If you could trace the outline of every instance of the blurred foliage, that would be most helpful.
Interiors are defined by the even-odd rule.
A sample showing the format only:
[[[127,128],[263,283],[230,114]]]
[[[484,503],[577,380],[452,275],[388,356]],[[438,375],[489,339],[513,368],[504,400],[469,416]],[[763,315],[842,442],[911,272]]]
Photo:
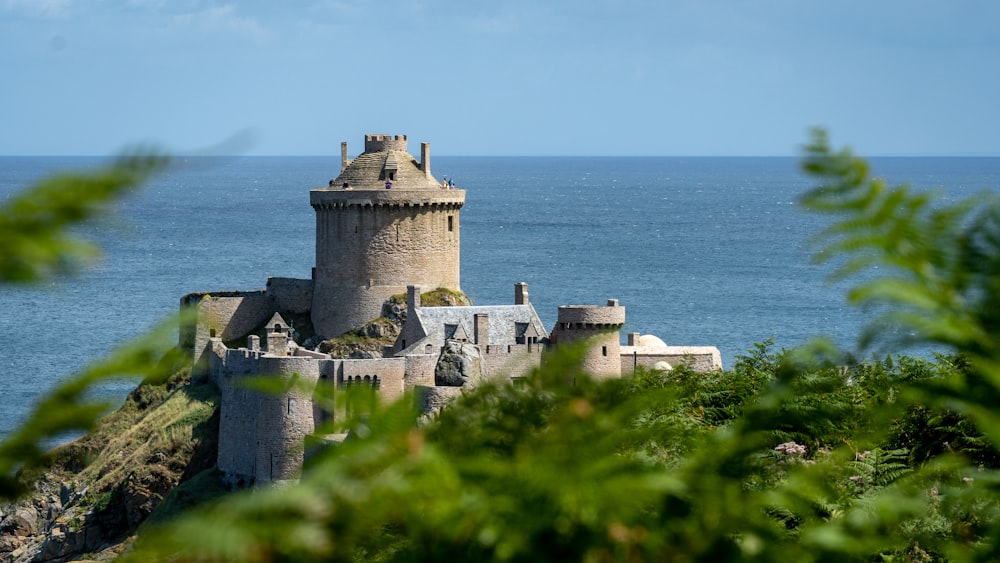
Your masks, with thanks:
[[[57,174],[7,199],[0,206],[0,282],[35,282],[72,272],[96,254],[96,248],[73,232],[75,227],[110,211],[115,202],[167,165],[169,158],[146,151],[122,156],[109,165],[87,172]],[[178,319],[174,318],[161,324],[142,337],[115,350],[107,357],[57,385],[36,405],[26,421],[0,443],[0,499],[10,499],[26,492],[30,484],[18,477],[19,473],[29,474],[48,463],[47,451],[58,439],[90,430],[99,418],[114,406],[107,401],[95,398],[90,390],[100,381],[127,377],[149,381],[161,381],[174,372],[182,359],[174,348]]]
[[[110,164],[88,172],[68,172],[53,175],[40,181],[30,188],[7,199],[0,208],[0,282],[36,282],[59,275],[73,273],[98,255],[98,248],[73,231],[73,227],[107,213],[118,200],[135,189],[154,174],[164,169],[170,161],[167,157],[148,151],[136,151],[122,156]]]
[[[298,483],[238,494],[145,528],[125,560],[343,561],[558,560],[603,561],[994,561],[1000,559],[1000,476],[998,460],[1000,369],[996,352],[1000,253],[996,195],[955,203],[871,178],[867,163],[845,150],[833,150],[820,130],[807,148],[804,166],[820,183],[802,197],[807,210],[830,214],[834,223],[817,238],[819,260],[836,260],[839,276],[858,279],[848,299],[881,312],[861,336],[861,347],[898,344],[899,335],[943,351],[930,360],[888,355],[859,362],[822,339],[796,350],[775,350],[772,342],[759,343],[725,372],[697,373],[682,367],[667,372],[643,371],[624,379],[594,380],[579,371],[579,350],[550,355],[541,369],[514,384],[485,383],[464,393],[435,419],[423,420],[412,398],[381,406],[356,389],[322,398],[352,405],[349,417],[319,433],[349,431],[350,439],[331,447],[316,447]]]

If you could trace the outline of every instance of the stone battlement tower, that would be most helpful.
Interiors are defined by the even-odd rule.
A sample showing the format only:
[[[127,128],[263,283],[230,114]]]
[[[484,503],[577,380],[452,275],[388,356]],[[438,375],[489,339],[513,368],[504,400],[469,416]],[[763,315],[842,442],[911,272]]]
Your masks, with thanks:
[[[552,342],[556,344],[585,341],[589,343],[581,363],[582,369],[596,377],[609,378],[621,378],[620,330],[625,321],[625,307],[620,306],[617,299],[609,299],[606,306],[560,306],[557,315],[557,322],[550,335]]]
[[[310,190],[310,202],[316,213],[316,257],[311,318],[316,333],[324,338],[336,337],[381,315],[382,303],[392,295],[406,293],[408,284],[431,288],[443,287],[460,291],[460,245],[459,212],[465,201],[465,190],[444,188],[430,173],[429,143],[422,143],[420,163],[408,153],[406,135],[366,135],[365,152],[350,161],[347,157],[347,142],[341,144],[341,173],[328,187]]]

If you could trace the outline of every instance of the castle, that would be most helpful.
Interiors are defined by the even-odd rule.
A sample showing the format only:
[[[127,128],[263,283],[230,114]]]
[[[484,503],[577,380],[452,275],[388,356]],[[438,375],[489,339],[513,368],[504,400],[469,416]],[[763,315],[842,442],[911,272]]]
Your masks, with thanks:
[[[342,143],[340,174],[327,185],[310,191],[310,202],[316,213],[316,258],[311,279],[269,278],[264,290],[190,293],[181,299],[181,307],[196,307],[196,321],[181,330],[181,344],[193,349],[195,369],[206,373],[221,391],[218,467],[233,484],[259,484],[297,478],[303,459],[303,443],[319,424],[333,415],[314,404],[312,392],[341,390],[349,385],[369,385],[382,400],[395,400],[412,390],[427,411],[438,409],[465,386],[485,377],[521,378],[541,363],[543,348],[557,343],[588,340],[582,368],[597,377],[621,377],[641,365],[664,370],[683,362],[698,370],[722,369],[718,348],[668,346],[656,336],[631,333],[623,347],[619,332],[625,321],[625,308],[612,298],[603,306],[559,306],[555,328],[547,332],[530,301],[526,283],[514,283],[513,305],[422,307],[422,291],[440,289],[460,294],[460,213],[467,192],[437,180],[431,175],[429,143],[421,143],[419,162],[409,154],[406,135],[366,135],[363,153],[349,160],[346,142]],[[372,357],[342,358],[318,351],[317,344],[388,315],[404,320],[396,340]],[[284,394],[263,394],[239,383],[257,374],[300,381]],[[406,295],[405,312],[398,299]]]

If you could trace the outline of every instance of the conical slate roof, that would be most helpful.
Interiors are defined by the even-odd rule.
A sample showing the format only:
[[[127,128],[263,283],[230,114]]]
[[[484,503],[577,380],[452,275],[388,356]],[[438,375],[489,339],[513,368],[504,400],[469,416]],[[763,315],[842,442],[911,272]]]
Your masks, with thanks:
[[[394,189],[441,189],[441,183],[432,176],[427,175],[420,168],[416,159],[406,152],[400,151],[385,151],[387,152],[364,153],[352,160],[345,170],[335,179],[332,188],[342,188],[345,181],[352,189],[384,189],[386,178],[386,165],[395,166],[392,183]]]
[[[385,189],[386,180],[391,181],[393,189],[413,190],[432,189],[441,189],[441,183],[426,171],[419,161],[407,151],[405,136],[375,135],[367,135],[366,140],[366,151],[347,163],[339,176],[332,180],[328,190],[339,190],[347,188],[355,190],[368,190]]]

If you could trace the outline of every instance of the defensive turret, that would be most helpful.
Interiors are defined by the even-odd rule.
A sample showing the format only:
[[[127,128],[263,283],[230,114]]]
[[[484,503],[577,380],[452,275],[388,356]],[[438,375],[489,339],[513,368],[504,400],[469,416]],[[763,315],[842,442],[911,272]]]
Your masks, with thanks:
[[[617,299],[609,299],[606,306],[559,306],[556,325],[551,332],[550,339],[555,345],[584,341],[588,342],[581,366],[584,371],[596,377],[609,378],[621,378],[620,337],[619,332],[625,321],[625,308],[619,305]]]

